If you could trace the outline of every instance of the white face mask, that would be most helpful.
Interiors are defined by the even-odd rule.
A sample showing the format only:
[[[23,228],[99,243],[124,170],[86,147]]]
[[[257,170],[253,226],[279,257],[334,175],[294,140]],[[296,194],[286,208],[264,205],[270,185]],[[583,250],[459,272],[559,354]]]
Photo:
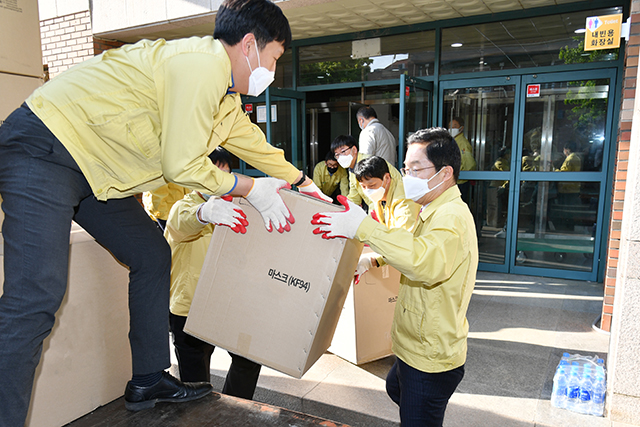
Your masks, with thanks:
[[[448,130],[452,137],[455,138],[460,132],[460,128],[452,128]]]
[[[251,72],[249,79],[249,88],[246,95],[253,96],[259,96],[274,80],[275,72],[271,71],[264,67],[261,67],[260,62],[259,49],[258,51],[257,43],[254,38],[254,43],[256,48],[256,52],[258,59],[258,67]],[[248,56],[245,56],[249,67],[251,71],[251,65]]]
[[[384,196],[385,192],[385,188],[382,186],[376,189],[363,189],[364,194],[369,198],[375,203],[378,203]]]
[[[347,155],[341,155],[337,160],[340,165],[341,166],[346,169],[350,167],[353,160],[353,156],[354,155],[351,154]]]
[[[428,193],[433,191],[437,188],[444,183],[444,180],[431,189],[428,184],[428,183],[440,173],[444,168],[428,179],[423,179],[407,175],[403,176],[403,183],[406,197],[416,202],[422,198]]]

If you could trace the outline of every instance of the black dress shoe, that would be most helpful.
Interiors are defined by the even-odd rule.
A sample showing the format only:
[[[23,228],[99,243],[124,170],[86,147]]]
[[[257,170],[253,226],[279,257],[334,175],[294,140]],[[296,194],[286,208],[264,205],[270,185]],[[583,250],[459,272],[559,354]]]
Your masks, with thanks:
[[[162,378],[155,384],[148,387],[141,387],[132,385],[130,381],[127,384],[124,395],[125,399],[125,408],[131,411],[137,411],[154,407],[157,402],[185,402],[195,400],[205,396],[212,391],[212,385],[207,382],[184,383],[170,375],[169,373],[163,371]]]

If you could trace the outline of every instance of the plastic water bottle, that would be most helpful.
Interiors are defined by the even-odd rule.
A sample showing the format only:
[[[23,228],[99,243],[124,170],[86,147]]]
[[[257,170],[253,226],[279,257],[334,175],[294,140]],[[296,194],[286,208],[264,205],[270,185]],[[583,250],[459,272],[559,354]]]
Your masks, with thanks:
[[[554,376],[553,382],[553,386],[551,398],[551,402],[552,406],[559,408],[565,408],[567,403],[567,376],[565,366],[559,365]]]
[[[589,414],[597,416],[603,416],[604,410],[604,403],[606,391],[606,384],[605,380],[604,375],[597,371],[596,375],[593,388],[593,396]]]
[[[566,397],[567,395],[566,408],[573,411],[577,411],[578,406],[580,401],[580,379],[578,375],[578,370],[576,366],[572,366],[567,384]]]
[[[585,365],[581,381],[580,380],[579,397],[579,401],[577,406],[576,411],[583,414],[589,414],[591,410],[591,403],[593,391],[593,383],[591,367],[588,363],[587,365]]]

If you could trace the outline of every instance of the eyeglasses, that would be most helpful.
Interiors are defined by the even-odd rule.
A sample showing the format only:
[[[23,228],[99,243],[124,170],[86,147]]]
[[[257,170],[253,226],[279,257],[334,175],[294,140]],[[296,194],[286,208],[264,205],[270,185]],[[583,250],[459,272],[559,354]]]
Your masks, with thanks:
[[[428,167],[420,168],[409,169],[407,168],[403,168],[400,170],[403,176],[410,176],[415,177],[419,174],[418,173],[424,170],[434,168],[435,170],[435,166],[426,166]]]
[[[335,154],[335,157],[336,159],[340,157],[340,156],[344,156],[347,154],[345,154],[346,152],[351,150],[351,148],[346,148]]]

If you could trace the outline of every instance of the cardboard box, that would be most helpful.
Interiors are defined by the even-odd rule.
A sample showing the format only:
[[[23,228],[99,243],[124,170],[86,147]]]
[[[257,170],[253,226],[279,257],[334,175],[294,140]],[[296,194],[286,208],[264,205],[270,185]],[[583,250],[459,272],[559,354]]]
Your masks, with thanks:
[[[359,283],[351,287],[348,295],[329,351],[338,356],[355,364],[362,364],[383,358],[392,354],[391,347],[391,329],[395,307],[399,290],[400,272],[388,265],[378,268],[373,268],[363,275]],[[369,247],[365,245],[362,254],[374,253]]]
[[[249,223],[246,234],[236,234],[227,227],[216,227],[204,264],[185,327],[185,331],[207,342],[299,379],[329,347],[362,249],[362,244],[354,240],[338,239],[325,240],[311,232],[317,227],[309,223],[316,212],[338,211],[344,208],[287,190],[282,190],[280,194],[295,218],[291,231],[283,233],[266,231],[260,214],[244,199],[235,200],[246,213]]]
[[[40,26],[38,11],[38,2],[34,0],[13,0],[0,2],[0,72],[10,73],[36,77],[43,77],[43,71]]]
[[[64,425],[122,396],[127,382],[131,377],[131,353],[128,339],[129,323],[128,298],[128,269],[116,261],[113,256],[80,227],[74,223],[70,240],[70,262],[67,292],[60,308],[56,314],[56,321],[51,333],[44,341],[42,358],[37,368],[30,407],[26,427],[55,427]],[[0,255],[0,296],[3,282],[2,257]]]
[[[42,85],[42,80],[38,78],[21,76],[3,73],[0,72],[0,126],[8,115],[21,105],[30,94],[37,88]]]

